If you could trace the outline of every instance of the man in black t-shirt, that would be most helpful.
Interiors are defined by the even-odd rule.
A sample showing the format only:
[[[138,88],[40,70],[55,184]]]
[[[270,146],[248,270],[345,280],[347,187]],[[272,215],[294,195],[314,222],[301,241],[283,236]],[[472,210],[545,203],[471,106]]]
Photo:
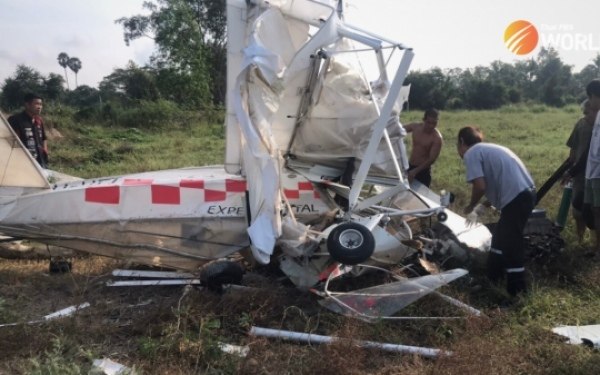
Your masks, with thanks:
[[[40,115],[43,105],[43,101],[41,97],[35,94],[27,94],[24,98],[25,111],[7,118],[9,123],[23,144],[40,165],[45,169],[48,165],[48,156],[47,141],[43,121]]]

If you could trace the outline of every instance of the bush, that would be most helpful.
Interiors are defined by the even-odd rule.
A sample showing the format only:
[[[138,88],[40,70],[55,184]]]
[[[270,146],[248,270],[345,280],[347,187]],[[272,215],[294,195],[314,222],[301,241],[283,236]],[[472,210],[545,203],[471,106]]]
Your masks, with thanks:
[[[159,100],[155,102],[145,101],[140,101],[138,105],[124,110],[118,117],[118,123],[123,126],[127,127],[146,128],[160,128],[176,124],[181,121],[180,110],[176,104],[172,102],[164,100]]]

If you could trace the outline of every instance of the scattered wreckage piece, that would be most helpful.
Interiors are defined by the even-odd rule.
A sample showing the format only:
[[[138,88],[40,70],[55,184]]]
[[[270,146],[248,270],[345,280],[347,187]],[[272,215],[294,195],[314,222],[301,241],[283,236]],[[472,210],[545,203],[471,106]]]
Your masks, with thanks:
[[[600,349],[600,325],[587,325],[585,326],[559,326],[552,329],[553,333],[569,338],[568,343],[578,345],[582,344],[593,348]]]
[[[407,306],[444,285],[448,284],[458,278],[469,273],[463,269],[454,269],[433,275],[429,275],[412,278],[403,278],[393,282],[348,292],[333,292],[328,289],[331,278],[328,278],[322,292],[311,290],[315,293],[326,298],[318,302],[323,306],[332,311],[340,314],[357,318],[369,322],[376,321],[380,319],[401,320],[446,319],[456,319],[460,317],[398,317],[393,315]],[[479,316],[481,312],[455,299],[439,294],[448,302],[474,315]],[[386,272],[390,271],[376,267],[371,267]]]
[[[183,272],[163,271],[139,270],[116,269],[112,271],[112,275],[116,277],[129,277],[144,278],[144,277],[160,279],[160,278],[175,279],[192,279],[196,277],[192,274]]]
[[[221,342],[217,342],[217,344],[219,348],[222,352],[238,356],[243,358],[247,356],[250,350],[249,346],[244,346],[229,344]]]
[[[160,286],[183,285],[200,285],[200,279],[158,279],[156,280],[129,280],[111,281],[107,281],[106,285],[110,287],[133,286]]]
[[[332,336],[319,335],[315,334],[274,329],[252,326],[249,334],[255,336],[260,336],[285,340],[302,342],[310,344],[330,344],[339,341],[349,341],[362,348],[370,348],[393,352],[420,355],[426,357],[433,358],[441,356],[451,356],[452,352],[439,349],[404,345],[360,340],[354,340]]]
[[[94,359],[92,364],[92,368],[89,374],[106,375],[133,375],[137,374],[136,370],[120,364],[108,358],[104,358],[102,359]]]
[[[221,261],[209,264],[207,270],[215,270],[207,276],[202,274],[199,279],[193,274],[182,272],[159,271],[145,270],[136,270],[116,269],[112,271],[112,276],[131,278],[128,280],[110,280],[106,282],[106,286],[111,287],[142,286],[165,286],[192,285],[198,288],[205,288],[218,291],[229,290],[250,290],[255,288],[241,285],[241,278],[228,278],[229,274],[216,273],[216,271],[228,270],[223,265],[235,264],[234,262],[224,261]],[[236,263],[235,268],[240,266]],[[214,275],[214,278],[209,277]]]
[[[47,315],[42,318],[42,319],[30,321],[23,323],[15,323],[1,324],[0,327],[12,326],[16,326],[22,324],[33,324],[42,323],[51,320],[68,316],[72,315],[78,311],[86,308],[91,305],[87,302],[81,304],[68,307]]]

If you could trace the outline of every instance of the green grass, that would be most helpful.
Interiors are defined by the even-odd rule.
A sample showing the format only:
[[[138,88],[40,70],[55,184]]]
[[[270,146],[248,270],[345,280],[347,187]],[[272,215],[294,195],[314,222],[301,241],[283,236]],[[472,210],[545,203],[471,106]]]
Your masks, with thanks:
[[[50,324],[5,328],[0,338],[0,373],[85,373],[94,358],[107,357],[147,374],[272,374],[336,373],[345,374],[373,373],[392,374],[596,374],[600,366],[600,353],[584,347],[567,345],[549,331],[555,325],[600,324],[600,264],[586,261],[581,255],[592,242],[589,236],[581,247],[576,242],[572,220],[562,233],[568,246],[553,262],[528,267],[533,291],[509,311],[500,311],[495,304],[504,294],[503,287],[486,284],[480,292],[468,292],[459,281],[443,291],[484,310],[485,317],[450,321],[414,321],[365,323],[338,316],[320,308],[313,296],[282,285],[276,280],[264,280],[259,284],[267,287],[254,292],[230,293],[221,296],[194,290],[185,293],[179,288],[126,288],[115,290],[103,286],[111,269],[125,266],[100,258],[76,259],[73,274],[47,277],[43,262],[0,261],[0,323],[31,319],[85,300],[94,303],[85,313]],[[93,177],[162,169],[223,163],[224,135],[222,125],[201,123],[157,129],[107,127],[71,124],[66,123],[60,130],[65,137],[50,142],[52,169],[83,177]],[[439,126],[445,141],[442,153],[433,170],[433,190],[450,190],[458,196],[454,208],[460,212],[470,194],[463,165],[455,148],[457,130],[466,125],[476,125],[482,129],[487,141],[508,146],[522,158],[539,187],[567,156],[566,140],[580,113],[576,106],[557,109],[534,105],[501,108],[495,111],[442,111]],[[252,325],[384,342],[442,348],[453,351],[454,356],[432,360],[359,348],[347,343],[324,346],[296,344],[247,336],[248,328]],[[458,311],[433,296],[428,296],[403,310],[404,316],[458,315]],[[562,192],[560,186],[555,186],[540,204],[551,218],[555,217]],[[217,350],[217,341],[250,346],[248,358],[235,357]],[[402,122],[407,123],[422,118],[420,110],[402,113]],[[137,309],[130,305],[151,300],[149,305]],[[475,269],[473,276],[482,279]]]
[[[222,164],[224,155],[224,133],[222,125],[200,123],[186,128],[179,126],[168,129],[146,129],[96,126],[91,125],[58,129],[64,136],[49,143],[51,168],[62,172],[80,177],[87,178],[191,166]]]

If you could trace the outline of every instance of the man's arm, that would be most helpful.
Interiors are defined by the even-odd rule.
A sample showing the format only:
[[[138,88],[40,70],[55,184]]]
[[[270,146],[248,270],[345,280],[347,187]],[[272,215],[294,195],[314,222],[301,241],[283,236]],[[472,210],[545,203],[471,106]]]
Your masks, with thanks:
[[[409,123],[411,124],[403,125],[403,126],[406,131],[406,132],[410,132],[414,131],[415,127],[420,124],[418,123]]]
[[[465,213],[469,213],[473,210],[476,205],[485,194],[486,184],[484,177],[478,177],[472,181],[472,189],[470,203],[464,210]]]

